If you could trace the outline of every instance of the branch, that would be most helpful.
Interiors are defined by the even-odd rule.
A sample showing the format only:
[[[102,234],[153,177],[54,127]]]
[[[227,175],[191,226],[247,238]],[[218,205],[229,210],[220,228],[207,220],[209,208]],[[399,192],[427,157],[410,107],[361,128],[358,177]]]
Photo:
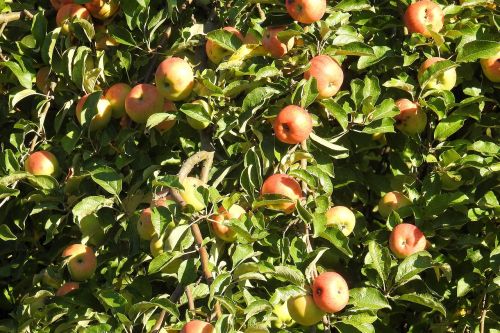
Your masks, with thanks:
[[[160,330],[164,320],[166,314],[166,310],[162,310],[155,324],[152,329],[151,333],[158,333]],[[182,285],[178,284],[176,288],[169,298],[171,302],[175,303],[179,300],[182,295],[184,289]]]
[[[166,27],[165,31],[160,39],[158,47],[156,48],[156,52],[150,62],[150,65],[147,70],[144,79],[145,82],[149,82],[150,80],[155,67],[157,65],[158,59],[160,53],[158,52],[160,51],[164,48],[166,43],[169,39],[171,35],[172,31],[172,29],[170,25]]]
[[[0,14],[0,24],[8,23],[20,20],[25,18],[32,19],[34,15],[36,12],[35,11],[31,12],[27,10],[16,12],[4,13]]]

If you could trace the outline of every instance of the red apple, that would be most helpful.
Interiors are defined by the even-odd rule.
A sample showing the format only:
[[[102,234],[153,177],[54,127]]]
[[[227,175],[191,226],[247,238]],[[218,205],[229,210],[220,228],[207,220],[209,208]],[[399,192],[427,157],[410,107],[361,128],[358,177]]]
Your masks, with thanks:
[[[112,114],[113,118],[121,118],[125,113],[125,101],[127,96],[132,88],[128,84],[124,83],[116,83],[109,88],[106,92],[104,96],[110,103],[112,110]]]
[[[162,133],[164,133],[168,131],[175,125],[176,121],[177,120],[166,120],[155,126],[156,129]],[[165,99],[163,112],[169,113],[173,113],[177,112],[177,109],[174,103],[168,100],[166,100]]]
[[[335,272],[326,272],[319,275],[314,281],[312,285],[312,289],[314,301],[319,308],[324,311],[330,313],[335,313],[340,311],[348,304],[349,298],[349,291],[348,286],[344,278],[339,274]]]
[[[80,5],[71,3],[63,6],[57,11],[56,22],[57,26],[61,27],[61,32],[64,34],[69,34],[71,31],[70,24],[69,22],[75,18],[87,20],[91,21],[91,16],[88,10],[84,7]]]
[[[339,90],[343,82],[344,77],[342,68],[337,61],[326,55],[320,55],[310,59],[310,68],[304,73],[304,77],[307,81],[312,77],[316,78],[318,93],[319,93],[318,98],[323,99],[334,96]]]
[[[74,290],[79,289],[79,283],[75,282],[68,282],[64,284],[56,291],[56,296],[63,296]]]
[[[429,0],[421,0],[410,5],[407,9],[404,15],[404,23],[410,33],[419,33],[426,37],[432,37],[426,26],[430,26],[432,31],[438,32],[444,27],[444,14],[439,5]]]
[[[27,158],[25,162],[25,171],[34,175],[56,176],[59,172],[59,164],[57,158],[51,153],[47,151],[38,151],[30,154]]]
[[[379,213],[383,216],[381,217],[387,218],[392,211],[396,211],[401,208],[407,206],[411,205],[411,201],[405,196],[401,193],[396,191],[392,191],[384,195],[380,200],[378,205]]]
[[[450,68],[440,73],[434,78],[427,83],[426,88],[430,89],[445,90],[451,90],[455,86],[457,77],[456,70],[455,68]],[[437,62],[445,60],[445,59],[438,57],[431,57],[424,62],[420,67],[418,73],[419,81],[425,71],[427,69],[432,65]]]
[[[227,242],[234,242],[237,237],[236,232],[229,227],[223,224],[225,220],[226,221],[232,219],[237,219],[241,216],[247,212],[240,206],[235,204],[228,209],[230,210],[225,210],[223,206],[219,207],[218,214],[215,214],[210,217],[212,228],[215,234],[221,239]]]
[[[268,27],[264,32],[262,40],[262,44],[263,48],[269,52],[272,56],[276,58],[280,58],[284,56],[289,50],[293,48],[294,42],[294,38],[289,39],[285,45],[282,41],[278,39],[278,33],[284,30],[284,27],[278,27],[274,28]]]
[[[277,194],[282,195],[291,199],[294,201],[299,200],[302,196],[302,191],[299,183],[293,178],[285,174],[274,174],[266,179],[263,184],[261,190],[261,195],[270,194]],[[282,211],[288,214],[295,210],[295,202],[290,203],[285,203],[273,205],[272,204],[269,208]]]
[[[151,204],[151,207],[143,209],[140,216],[139,220],[137,224],[137,230],[139,235],[141,239],[147,240],[151,240],[155,234],[154,226],[153,226],[151,218],[152,212],[152,208],[155,207],[166,206],[167,198],[163,198],[155,201]]]
[[[286,7],[289,14],[293,19],[301,23],[306,24],[310,24],[320,20],[324,15],[326,11],[326,0],[286,0]]]
[[[92,0],[89,2],[85,3],[85,6],[91,14],[94,17],[101,20],[104,20],[112,16],[118,11],[119,7],[119,2],[116,0]]]
[[[399,110],[400,110],[400,114],[394,117],[396,121],[396,128],[402,132],[409,135],[413,135],[422,133],[425,129],[427,124],[427,117],[426,113],[422,110],[418,104],[407,99],[398,99],[395,103]]]
[[[141,123],[146,123],[150,116],[155,113],[162,112],[164,105],[164,99],[157,88],[153,85],[149,84],[139,84],[131,89],[125,100],[125,110],[127,114],[134,122]]]
[[[493,57],[492,57],[485,59],[480,59],[480,63],[484,74],[489,80],[496,83],[500,82],[500,52],[499,52]]]
[[[419,228],[414,225],[406,223],[402,223],[397,225],[392,231],[389,240],[389,247],[396,257],[400,258],[404,258],[418,252],[422,251],[426,249],[427,243],[426,239],[424,235]]]
[[[74,3],[74,0],[50,0],[51,3],[55,10],[56,10],[60,9],[63,5],[70,4]]]
[[[102,96],[97,103],[97,114],[91,119],[89,127],[90,131],[94,131],[105,128],[110,121],[112,114],[112,108],[110,102]],[[89,95],[88,94],[80,98],[75,110],[75,114],[79,123],[82,124],[82,113],[84,105]]]
[[[231,54],[232,52],[221,47],[211,40],[207,40],[205,47],[206,52],[207,56],[213,63],[218,64],[227,56]],[[231,33],[243,42],[244,38],[240,31],[233,27],[230,26],[222,28]]]
[[[312,119],[309,113],[301,107],[293,105],[289,105],[281,110],[275,120],[273,126],[276,137],[279,141],[290,144],[297,144],[307,139],[312,131]]]
[[[167,99],[173,101],[178,101],[186,99],[190,95],[194,85],[194,74],[191,65],[186,61],[180,58],[174,57],[170,57],[159,64],[155,76],[155,82],[161,94]]]
[[[181,331],[181,333],[213,333],[215,332],[215,328],[209,323],[203,321],[197,320],[192,320],[187,323],[184,326]]]
[[[97,260],[93,250],[89,247],[82,244],[72,244],[65,249],[61,256],[67,260],[68,269],[73,280],[78,281],[83,281],[89,279],[94,273],[96,269],[97,265]]]

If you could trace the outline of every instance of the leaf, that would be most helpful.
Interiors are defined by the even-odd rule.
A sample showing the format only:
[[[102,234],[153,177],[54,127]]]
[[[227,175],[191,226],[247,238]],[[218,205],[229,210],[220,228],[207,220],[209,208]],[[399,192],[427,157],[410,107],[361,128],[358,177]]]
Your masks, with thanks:
[[[117,24],[110,24],[106,26],[106,27],[110,35],[119,43],[125,45],[132,46],[136,46],[137,44],[129,30]]]
[[[27,97],[32,95],[37,94],[37,92],[31,89],[25,89],[18,92],[12,97],[11,102],[11,108],[15,108],[14,107],[18,102]]]
[[[390,254],[387,248],[382,248],[377,242],[372,240],[368,244],[368,255],[370,259],[370,263],[375,269],[378,273],[383,283],[388,280],[389,275],[392,261]]]
[[[430,81],[434,80],[434,79],[446,71],[450,69],[454,68],[458,66],[457,64],[449,60],[444,60],[436,62],[426,69],[422,74],[418,76],[418,80],[422,90],[426,89],[426,88]]]
[[[208,33],[206,37],[207,39],[212,41],[221,47],[227,50],[235,52],[242,46],[242,42],[237,36],[230,32],[222,29],[218,29],[220,30],[215,30]]]
[[[348,152],[348,149],[342,146],[334,144],[318,136],[314,133],[311,133],[310,136],[311,140],[333,151],[340,152]]]
[[[395,278],[396,284],[400,286],[412,280],[416,275],[432,266],[432,258],[430,254],[426,251],[422,251],[411,255],[403,260],[404,261],[399,264]]]
[[[104,305],[113,308],[118,308],[122,307],[127,304],[127,300],[120,294],[114,291],[115,290],[111,290],[107,289],[109,290],[101,290],[98,295],[99,298]]]
[[[410,294],[405,294],[396,298],[396,300],[400,301],[404,301],[416,303],[430,308],[433,310],[440,312],[443,316],[446,316],[446,310],[442,304],[434,299],[431,295],[427,294],[419,294],[414,293]]]
[[[0,224],[0,239],[4,241],[15,240],[17,239],[16,235],[14,234],[6,224]]]
[[[106,191],[111,194],[118,196],[122,189],[122,176],[113,169],[109,167],[101,167],[91,172],[91,178]]]
[[[111,207],[113,204],[113,200],[106,198],[102,196],[90,196],[83,199],[79,202],[73,207],[72,212],[77,221],[78,222],[82,220],[83,218],[96,212],[100,209],[104,207]]]
[[[302,272],[295,267],[293,266],[275,266],[274,268],[274,272],[272,273],[272,277],[281,281],[288,282],[298,286],[302,286],[305,282],[305,278]]]
[[[325,110],[329,113],[338,121],[341,126],[343,130],[346,130],[348,126],[348,112],[342,108],[339,104],[335,102],[331,99],[327,99],[320,102],[325,108]]]
[[[465,121],[464,117],[453,115],[448,116],[448,117],[441,120],[436,127],[434,134],[434,137],[436,140],[443,141],[461,129]]]
[[[374,52],[373,48],[366,44],[362,42],[350,42],[335,49],[334,51],[336,55],[357,56],[373,56]],[[336,46],[333,48],[337,48]]]
[[[368,0],[342,0],[335,6],[334,7],[335,9],[345,11],[358,11],[362,10],[369,9],[371,6]]]
[[[373,47],[374,55],[366,56],[361,56],[358,60],[357,64],[357,68],[360,70],[365,69],[379,62],[385,58],[392,54],[392,50],[390,47],[386,46],[375,46]]]
[[[370,114],[369,121],[372,122],[380,119],[387,118],[392,118],[400,113],[399,109],[396,106],[393,99],[389,98],[390,99],[385,99],[381,104],[376,107],[374,111]]]
[[[320,233],[320,237],[325,239],[329,241],[332,245],[345,255],[350,258],[354,255],[353,254],[348,244],[349,243],[348,238],[337,228],[333,228],[331,227],[326,229]]]
[[[464,47],[458,48],[458,52],[456,60],[458,62],[470,62],[478,60],[476,59],[481,59],[493,57],[500,52],[500,43],[495,41],[483,40],[477,40],[466,43],[462,46]]]
[[[19,82],[22,86],[28,89],[32,89],[32,77],[31,73],[30,73],[25,70],[23,70],[19,64],[15,62],[11,61],[3,61],[5,62],[0,62],[0,66],[4,66],[10,69],[13,74],[15,75]]]
[[[368,310],[377,311],[381,309],[386,308],[391,309],[391,307],[386,299],[380,291],[375,288],[364,287],[366,288],[354,288],[349,290],[349,298],[350,296],[349,304],[352,304],[355,308],[359,308],[361,310]]]

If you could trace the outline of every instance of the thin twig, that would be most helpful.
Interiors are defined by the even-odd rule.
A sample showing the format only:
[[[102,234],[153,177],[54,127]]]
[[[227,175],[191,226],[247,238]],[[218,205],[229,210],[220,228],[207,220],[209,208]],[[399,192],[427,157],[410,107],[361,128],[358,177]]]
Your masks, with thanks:
[[[185,293],[188,300],[188,306],[190,311],[195,311],[195,307],[194,300],[191,290],[190,286],[187,286],[185,289]]]
[[[158,333],[160,330],[164,320],[166,314],[166,310],[162,310],[155,324],[152,329],[151,333]],[[171,302],[175,303],[179,300],[182,295],[184,289],[182,285],[178,284],[176,288],[172,294],[171,295],[169,299]]]
[[[32,11],[24,10],[25,11],[14,12],[4,13],[0,14],[0,24],[8,23],[20,20],[25,18],[32,19],[36,13],[36,11]]]
[[[485,322],[487,310],[486,305],[486,301],[487,295],[485,291],[482,302],[482,307],[480,321],[480,333],[484,333],[485,331]]]

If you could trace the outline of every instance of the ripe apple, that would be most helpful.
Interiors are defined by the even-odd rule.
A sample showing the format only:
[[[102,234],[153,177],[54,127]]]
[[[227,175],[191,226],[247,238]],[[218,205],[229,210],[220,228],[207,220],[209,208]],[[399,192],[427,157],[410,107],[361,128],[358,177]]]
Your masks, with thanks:
[[[339,274],[335,272],[326,272],[321,274],[313,280],[312,288],[313,296],[315,304],[322,310],[329,313],[335,313],[341,311],[347,304],[349,300],[349,291],[348,286],[344,278]]]
[[[401,193],[396,191],[392,191],[385,194],[380,200],[378,206],[379,213],[385,218],[389,216],[392,211],[396,211],[401,208],[407,206],[411,205],[411,201],[407,197]]]
[[[294,322],[288,310],[287,304],[285,303],[279,303],[273,306],[273,313],[276,315],[277,319],[272,322],[274,328],[285,328],[293,325],[295,323]]]
[[[209,323],[203,321],[197,320],[192,320],[187,323],[184,326],[181,331],[181,333],[214,333],[215,331],[214,327]]]
[[[75,282],[68,282],[64,284],[56,291],[56,296],[63,296],[74,290],[79,289],[79,283]]]
[[[307,139],[312,131],[312,119],[309,113],[301,107],[293,105],[288,105],[280,111],[274,122],[273,126],[276,137],[279,141],[290,144],[297,144]]]
[[[404,258],[413,254],[417,252],[425,250],[427,244],[426,239],[424,235],[419,228],[414,225],[406,223],[402,223],[397,225],[392,231],[389,240],[389,247],[396,257],[400,258]]]
[[[60,9],[63,5],[70,4],[74,3],[74,0],[50,0],[51,3],[55,10],[56,10]]]
[[[46,66],[42,67],[37,71],[35,83],[37,88],[44,94],[48,94],[50,87],[50,83],[49,78],[51,70],[49,66]]]
[[[353,212],[348,208],[344,206],[335,206],[331,208],[326,212],[326,220],[327,218],[326,226],[335,226],[339,228],[346,237],[351,234],[355,226],[356,222],[356,218]]]
[[[295,20],[301,23],[306,24],[310,24],[320,20],[324,15],[326,11],[326,0],[286,0],[286,6],[288,14]]]
[[[91,21],[91,16],[88,10],[84,7],[77,4],[71,3],[62,6],[57,12],[56,17],[56,22],[57,26],[61,27],[61,32],[64,34],[70,34],[71,30],[70,21],[76,18]]]
[[[146,123],[150,116],[155,113],[162,112],[164,105],[164,99],[159,90],[154,85],[148,84],[138,84],[130,90],[125,100],[125,110],[130,119],[137,123]]]
[[[210,217],[212,228],[217,237],[227,242],[233,242],[236,240],[237,236],[236,232],[229,227],[223,224],[226,221],[232,219],[238,219],[247,212],[240,206],[234,203],[227,211],[222,205],[218,210],[218,214],[215,214]]]
[[[207,40],[205,47],[206,52],[207,56],[213,63],[218,64],[228,55],[232,54],[232,51],[227,50],[210,40]],[[228,26],[223,28],[225,30],[231,33],[243,42],[244,38],[240,31],[233,27]]]
[[[117,46],[119,45],[118,41],[109,34],[107,29],[106,26],[102,25],[95,25],[95,46],[96,50],[104,50],[111,46]]]
[[[287,52],[293,48],[294,42],[294,38],[289,39],[285,45],[282,41],[278,39],[278,33],[284,30],[286,27],[273,27],[275,28],[268,27],[264,32],[262,40],[262,45],[265,50],[269,52],[272,56],[276,58],[280,58],[284,56]]]
[[[90,122],[90,126],[89,127],[90,131],[94,131],[105,128],[110,121],[113,111],[110,102],[105,98],[102,95],[97,104],[97,112],[94,116]],[[80,124],[82,124],[82,113],[84,105],[89,95],[89,94],[82,96],[77,104],[75,111],[76,116]]]
[[[66,247],[61,256],[67,260],[68,269],[73,280],[78,281],[83,281],[89,279],[94,273],[96,269],[97,265],[97,260],[93,250],[89,247],[85,245],[81,244],[73,244],[67,247]]]
[[[51,153],[47,151],[38,151],[30,154],[25,161],[25,171],[34,175],[56,176],[59,172],[59,164],[57,158]]]
[[[500,52],[498,52],[495,56],[485,59],[480,59],[480,63],[484,74],[489,80],[496,83],[500,82]]]
[[[317,80],[318,99],[323,99],[332,97],[338,92],[343,82],[344,76],[342,68],[337,61],[326,55],[314,56],[310,61],[310,67],[304,74],[304,78],[308,81],[312,76]]]
[[[210,125],[210,121],[201,121],[188,116],[186,116],[188,124],[193,128],[199,130],[200,130],[204,129]],[[190,102],[193,104],[198,104],[202,106],[206,112],[207,113],[211,115],[212,114],[212,110],[211,106],[204,100],[201,99]]]
[[[125,113],[125,101],[127,96],[132,88],[128,84],[124,83],[116,83],[109,88],[106,92],[104,96],[109,102],[111,106],[112,110],[112,114],[113,118],[121,118]]]
[[[150,244],[150,250],[151,254],[153,257],[157,257],[159,255],[164,252],[164,246],[163,239],[158,237],[158,235],[156,234],[154,234],[151,239]]]
[[[85,3],[85,6],[91,14],[94,17],[100,20],[104,20],[109,18],[117,12],[119,8],[119,2],[116,0],[92,0],[89,2]]]
[[[455,85],[457,76],[455,68],[451,68],[446,70],[439,74],[433,79],[428,82],[426,88],[430,89],[445,90],[451,90]],[[418,72],[418,76],[419,80],[427,68],[428,68],[435,63],[441,61],[446,60],[439,57],[431,57],[424,62],[420,67]]]
[[[150,207],[143,209],[139,218],[137,225],[137,230],[139,235],[141,239],[146,240],[151,240],[155,234],[154,226],[153,226],[151,218],[152,212],[152,208],[155,207],[166,206],[166,199],[160,199],[153,202]]]
[[[294,321],[304,326],[311,326],[317,324],[322,318],[325,313],[316,305],[312,296],[310,295],[300,295],[293,297],[289,298],[287,302],[287,307],[291,317]]]
[[[186,61],[177,57],[170,57],[159,64],[155,76],[155,82],[161,94],[167,99],[173,101],[178,101],[186,99],[190,95],[194,85],[194,74],[191,65]]]
[[[266,179],[263,184],[261,190],[261,195],[270,194],[277,194],[282,195],[291,199],[295,201],[299,200],[302,196],[302,191],[299,183],[292,177],[285,174],[274,174]],[[267,208],[269,208],[282,211],[287,214],[292,213],[295,209],[295,202],[290,203],[284,203],[272,205]]]
[[[399,110],[400,110],[400,114],[395,116],[396,123],[396,127],[402,132],[408,135],[414,135],[422,133],[425,129],[427,124],[427,117],[426,113],[422,110],[418,104],[407,99],[398,99],[395,103]]]
[[[403,20],[405,25],[410,33],[419,33],[426,37],[432,37],[426,26],[430,26],[432,31],[438,32],[444,27],[444,14],[439,5],[429,0],[421,0],[410,5],[405,12]]]
[[[176,123],[176,120],[166,120],[155,126],[156,129],[162,133],[164,133],[168,131],[172,128],[173,128]],[[170,113],[178,112],[177,111],[176,105],[172,102],[168,100],[164,100],[164,107],[163,112]]]
[[[185,202],[193,207],[195,211],[199,211],[205,208],[205,204],[200,194],[198,193],[197,188],[204,185],[200,179],[192,177],[188,177],[183,180],[181,184],[183,185],[184,189],[179,191],[181,196]]]

